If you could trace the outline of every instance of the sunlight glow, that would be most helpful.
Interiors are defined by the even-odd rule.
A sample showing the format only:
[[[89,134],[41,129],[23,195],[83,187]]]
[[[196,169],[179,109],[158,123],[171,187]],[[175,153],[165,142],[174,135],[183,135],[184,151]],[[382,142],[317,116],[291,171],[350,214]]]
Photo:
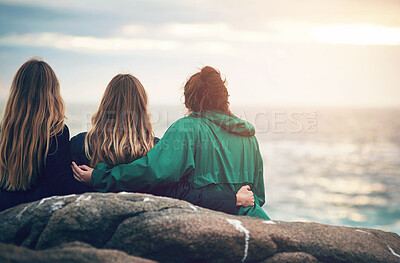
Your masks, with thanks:
[[[311,40],[307,34],[311,26],[311,24],[298,21],[295,22],[291,21],[275,21],[270,23],[262,30],[248,30],[238,29],[223,23],[205,24],[175,23],[169,24],[164,27],[167,33],[174,38],[178,37],[188,39],[202,39],[207,38],[214,41],[217,40],[233,43],[280,43],[303,42],[307,42]]]
[[[341,25],[320,26],[314,29],[311,33],[312,37],[319,41],[328,43],[337,44],[364,45],[400,45],[400,28],[391,28],[373,25],[364,24],[358,25],[346,25]]]

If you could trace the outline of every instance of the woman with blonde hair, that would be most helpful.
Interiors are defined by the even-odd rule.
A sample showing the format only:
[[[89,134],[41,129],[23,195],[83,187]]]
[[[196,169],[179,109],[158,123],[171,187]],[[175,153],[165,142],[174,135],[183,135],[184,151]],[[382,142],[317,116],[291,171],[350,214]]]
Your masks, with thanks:
[[[64,124],[65,114],[65,105],[60,93],[60,86],[54,71],[46,62],[35,59],[30,59],[20,67],[13,79],[8,100],[6,104],[0,130],[0,211],[18,204],[38,200],[42,198],[54,195],[60,195],[85,192],[92,189],[75,181],[69,168],[70,164],[69,128]]]
[[[92,183],[95,190],[100,191],[132,191],[145,190],[150,191],[155,188],[171,185],[180,182],[184,177],[195,189],[211,191],[238,191],[243,185],[250,185],[254,193],[255,204],[250,207],[240,207],[237,214],[270,219],[261,207],[265,201],[263,173],[263,164],[254,128],[251,124],[233,115],[229,108],[228,93],[225,83],[218,71],[211,67],[207,66],[189,78],[184,87],[185,105],[191,115],[180,119],[171,125],[157,145],[143,157],[130,163],[117,166],[110,166],[106,163],[99,163],[95,170],[88,168],[84,170],[74,165],[74,174],[80,180]]]
[[[92,117],[92,129],[87,133],[81,133],[71,139],[71,152],[74,163],[78,163],[83,170],[90,170],[89,166],[95,167],[100,163],[105,163],[110,167],[117,167],[121,165],[128,164],[147,155],[147,154],[159,140],[155,137],[147,108],[148,102],[146,91],[140,81],[135,77],[129,74],[118,74],[111,80],[106,89],[98,109]],[[237,214],[237,206],[252,206],[254,200],[252,192],[246,186],[239,190],[237,195],[232,190],[217,191],[196,190],[185,181],[187,180],[183,179],[178,182],[158,187],[135,189],[137,191],[172,197],[185,200],[200,206],[233,214]],[[119,191],[118,187],[109,191]],[[82,181],[77,175],[77,180]],[[141,183],[136,181],[131,184]],[[125,188],[123,190],[131,191]]]
[[[125,163],[129,163],[136,159],[143,157],[154,145],[155,138],[153,133],[149,115],[147,111],[147,95],[142,85],[138,79],[129,74],[118,74],[111,80],[106,89],[98,109],[92,117],[92,129],[87,133],[81,133],[71,139],[73,160],[77,158],[77,162],[82,163],[89,163],[90,166],[96,166],[103,161],[114,166]]]

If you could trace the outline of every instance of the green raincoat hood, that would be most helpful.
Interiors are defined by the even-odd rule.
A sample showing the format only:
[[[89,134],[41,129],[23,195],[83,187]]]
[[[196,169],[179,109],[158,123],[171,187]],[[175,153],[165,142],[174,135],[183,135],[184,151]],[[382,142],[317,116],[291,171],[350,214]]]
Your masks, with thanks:
[[[201,117],[206,118],[210,121],[219,126],[231,134],[235,134],[240,136],[249,137],[254,136],[255,132],[254,126],[248,122],[241,119],[233,115],[228,115],[220,111],[207,111],[203,112],[195,112],[190,115],[196,117]]]

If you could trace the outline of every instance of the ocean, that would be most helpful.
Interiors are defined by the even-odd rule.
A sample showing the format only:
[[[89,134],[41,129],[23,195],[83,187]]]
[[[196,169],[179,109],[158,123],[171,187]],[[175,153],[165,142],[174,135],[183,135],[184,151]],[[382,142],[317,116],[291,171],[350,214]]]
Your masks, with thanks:
[[[346,226],[375,228],[400,234],[400,108],[321,108],[263,107],[247,106],[245,107],[232,107],[232,111],[238,116],[252,123],[255,127],[264,163],[264,176],[266,195],[266,204],[262,207],[273,220],[313,222]],[[162,137],[167,128],[175,121],[185,115],[186,111],[183,106],[150,105],[150,109],[156,137]],[[72,136],[80,132],[90,130],[90,119],[98,104],[81,104],[67,103],[67,122]]]

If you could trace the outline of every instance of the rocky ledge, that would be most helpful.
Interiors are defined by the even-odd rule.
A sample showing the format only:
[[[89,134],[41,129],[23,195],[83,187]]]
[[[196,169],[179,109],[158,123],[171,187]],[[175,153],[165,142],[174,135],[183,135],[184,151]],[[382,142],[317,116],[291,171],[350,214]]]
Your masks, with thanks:
[[[149,262],[153,261],[166,262],[328,262],[400,262],[400,238],[397,234],[373,229],[344,227],[310,223],[271,221],[254,218],[233,216],[197,207],[183,201],[143,194],[124,193],[88,193],[81,195],[58,196],[8,209],[0,214],[0,262],[30,262],[34,261],[47,262],[61,261],[74,262]]]

